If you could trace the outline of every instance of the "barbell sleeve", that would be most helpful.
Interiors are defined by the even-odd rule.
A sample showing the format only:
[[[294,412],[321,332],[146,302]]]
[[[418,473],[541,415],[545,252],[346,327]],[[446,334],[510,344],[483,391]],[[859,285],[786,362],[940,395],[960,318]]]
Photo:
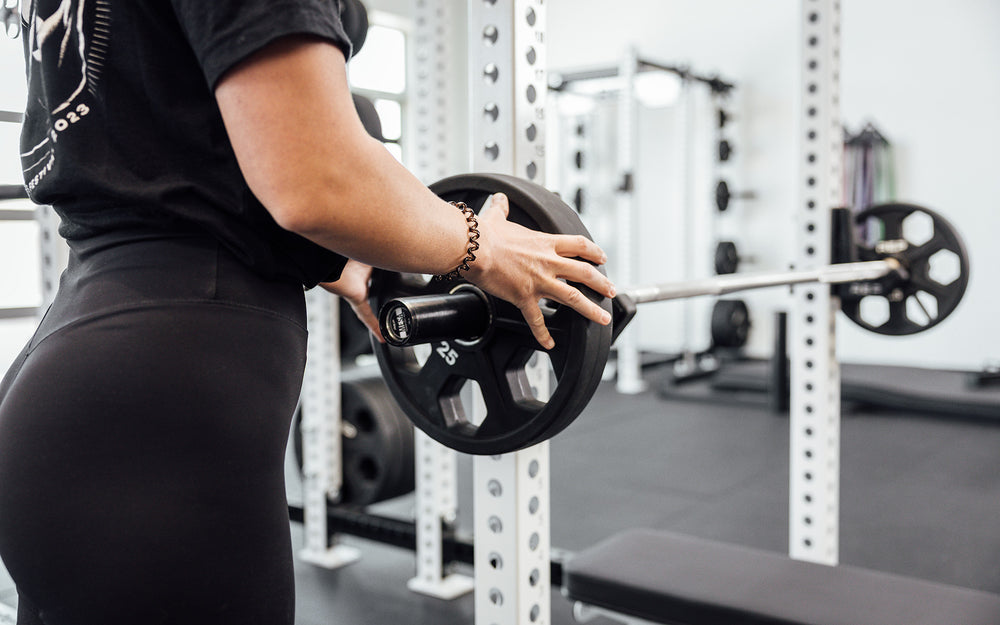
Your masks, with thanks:
[[[471,285],[463,285],[451,293],[421,296],[396,298],[387,302],[379,312],[380,330],[386,341],[395,346],[415,345],[440,340],[473,340],[484,335],[491,322],[491,311],[487,296]],[[893,273],[905,276],[905,270],[895,258],[886,258],[881,260],[828,265],[820,268],[776,273],[732,274],[697,280],[636,287],[623,290],[621,295],[636,304],[710,295],[722,295],[735,292],[768,287],[808,283],[835,284],[876,280]],[[617,315],[627,323],[631,315]]]
[[[379,325],[382,336],[391,345],[400,346],[421,344],[441,340],[466,339],[470,340],[482,336],[488,329],[492,318],[487,298],[476,288],[469,285],[445,294],[396,298],[386,302],[379,312]]]

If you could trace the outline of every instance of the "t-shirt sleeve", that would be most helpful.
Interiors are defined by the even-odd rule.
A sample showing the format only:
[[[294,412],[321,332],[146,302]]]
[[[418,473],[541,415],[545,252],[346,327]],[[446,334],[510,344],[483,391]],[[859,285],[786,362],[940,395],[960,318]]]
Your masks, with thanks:
[[[171,0],[177,18],[201,66],[209,87],[214,89],[219,79],[228,69],[280,37],[295,34],[314,35],[328,40],[339,47],[349,58],[351,45],[339,16],[339,0]]]

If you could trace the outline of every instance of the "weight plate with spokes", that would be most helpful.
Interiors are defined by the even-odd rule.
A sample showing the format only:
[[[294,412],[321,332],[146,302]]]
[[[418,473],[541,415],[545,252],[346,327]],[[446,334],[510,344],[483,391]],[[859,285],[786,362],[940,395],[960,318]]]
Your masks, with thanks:
[[[907,335],[924,331],[939,323],[956,309],[966,290],[969,278],[969,257],[963,242],[957,231],[944,217],[929,209],[912,204],[892,203],[872,207],[858,213],[854,219],[858,230],[857,259],[861,261],[879,260],[890,257],[897,259],[905,272],[901,275],[892,274],[881,280],[851,284],[841,292],[843,312],[853,321],[867,330],[885,335]]]
[[[611,344],[612,328],[591,322],[567,306],[543,300],[542,311],[556,347],[546,352],[536,341],[518,309],[510,303],[487,295],[492,320],[481,336],[467,340],[440,340],[425,346],[401,347],[374,342],[374,351],[390,391],[412,423],[440,443],[464,453],[492,455],[520,450],[551,438],[574,420],[587,405],[600,381]],[[526,227],[547,233],[590,236],[575,212],[551,192],[534,183],[497,173],[453,176],[431,185],[431,189],[446,201],[462,201],[478,213],[497,191],[506,194],[510,206],[509,219]],[[376,312],[394,298],[450,293],[465,281],[435,281],[421,275],[375,270],[370,287],[370,303]],[[538,360],[543,363],[541,370],[549,369],[550,394],[539,393],[529,376],[528,363]],[[610,313],[611,301],[581,285],[574,285]]]

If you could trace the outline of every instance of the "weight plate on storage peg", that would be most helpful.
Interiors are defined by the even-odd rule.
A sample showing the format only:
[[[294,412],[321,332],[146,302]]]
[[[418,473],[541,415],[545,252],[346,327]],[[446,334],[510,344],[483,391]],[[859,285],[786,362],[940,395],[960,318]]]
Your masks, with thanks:
[[[924,331],[939,323],[954,311],[964,295],[969,279],[969,258],[963,242],[955,228],[944,218],[933,210],[910,204],[895,203],[875,206],[858,213],[854,220],[858,229],[857,260],[872,261],[892,257],[899,261],[903,270],[902,274],[893,273],[880,280],[847,284],[840,289],[843,312],[853,321],[867,330],[886,335],[906,335]]]
[[[519,450],[549,439],[570,424],[588,404],[600,381],[611,344],[612,328],[592,323],[570,308],[552,303],[542,303],[547,324],[556,346],[547,352],[538,345],[519,310],[511,304],[487,295],[492,321],[482,335],[472,340],[443,340],[413,347],[374,343],[374,351],[389,389],[409,419],[432,438],[449,447],[469,454],[494,455]],[[478,212],[496,191],[507,195],[510,206],[509,219],[526,227],[555,234],[590,235],[575,212],[552,193],[537,184],[499,174],[457,175],[430,186],[443,200],[464,202]],[[394,298],[450,293],[465,282],[434,281],[418,275],[375,270],[370,289],[370,304],[377,311]],[[532,359],[540,360],[550,370],[550,395],[546,400],[532,385],[526,367]],[[586,295],[610,312],[610,301],[584,287]]]
[[[724,347],[735,348],[742,347],[746,343],[751,325],[748,308],[745,302],[739,299],[721,299],[716,301],[713,307],[711,317],[711,329],[712,343],[714,347]]]
[[[735,243],[731,241],[720,241],[717,245],[714,260],[715,272],[720,275],[735,274],[738,269],[740,260]]]
[[[412,492],[415,487],[414,431],[412,424],[400,410],[381,377],[375,376],[342,382],[342,451],[343,463],[341,503],[353,505],[365,506]]]
[[[337,500],[339,505],[365,506],[409,493],[415,488],[414,427],[397,405],[381,376],[356,374],[345,374],[341,384],[341,434],[342,484]],[[300,410],[293,429],[293,444],[300,472],[303,468],[303,427]]]
[[[717,184],[715,191],[716,205],[719,212],[724,212],[728,209],[730,200],[732,196],[729,189],[728,184],[725,180],[720,180]]]
[[[732,154],[732,147],[728,140],[723,139],[719,141],[718,148],[718,160],[721,162],[727,162]]]

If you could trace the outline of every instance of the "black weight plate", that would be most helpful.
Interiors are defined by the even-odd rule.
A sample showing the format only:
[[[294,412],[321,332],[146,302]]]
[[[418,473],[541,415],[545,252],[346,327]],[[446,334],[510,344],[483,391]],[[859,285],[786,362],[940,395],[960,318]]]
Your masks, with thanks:
[[[739,257],[737,248],[734,242],[730,241],[720,241],[717,245],[714,258],[714,264],[716,273],[720,275],[733,274],[738,270],[739,262]]]
[[[750,321],[748,308],[744,300],[734,299],[720,299],[715,302],[711,316],[711,332],[713,347],[742,347],[746,343],[750,327]]]
[[[718,148],[718,160],[721,162],[727,162],[732,154],[732,149],[731,145],[727,140],[723,139],[719,141]]]
[[[727,182],[721,179],[717,184],[715,191],[716,206],[719,212],[724,212],[728,209],[731,195]]]
[[[964,295],[969,279],[969,257],[960,235],[946,219],[932,210],[912,204],[894,203],[871,207],[858,213],[854,219],[858,230],[857,258],[862,261],[880,260],[889,257],[896,258],[905,270],[906,276],[890,276],[882,280],[853,284],[841,292],[843,312],[853,321],[867,330],[886,335],[909,335],[926,330],[938,324],[955,310]],[[867,297],[885,298],[886,320],[866,319],[862,302]],[[934,270],[939,263],[951,263],[953,275],[943,283],[936,278]],[[924,227],[915,229],[921,236],[916,241],[913,233],[908,233],[905,222],[917,218],[924,220]],[[925,233],[928,224],[932,231]]]
[[[342,420],[354,428],[342,438],[343,475],[341,503],[364,506],[412,492],[415,486],[414,445],[413,427],[394,401],[381,376],[343,381],[342,386]]]
[[[547,402],[533,396],[524,367],[536,352],[542,352],[516,306],[492,297],[493,324],[484,337],[471,344],[458,341],[443,341],[430,345],[430,353],[422,363],[417,357],[417,348],[374,343],[374,351],[391,392],[413,423],[441,444],[469,454],[490,455],[511,452],[542,442],[562,430],[582,412],[599,384],[611,342],[611,328],[590,322],[568,307],[545,303],[543,307],[546,323],[557,345],[547,353],[556,380]],[[590,236],[574,211],[544,187],[513,177],[495,174],[453,176],[430,186],[445,201],[463,201],[478,212],[493,192],[506,193],[510,204],[510,220],[537,231]],[[446,282],[429,281],[413,274],[375,271],[370,288],[372,309],[376,310],[395,297],[446,293],[462,281]],[[473,411],[462,401],[462,389],[470,380],[477,383],[486,407],[485,416],[478,425],[470,422]],[[583,287],[585,294],[610,312],[611,301]]]
[[[348,380],[341,382],[342,430],[341,448],[342,464],[342,486],[336,502],[341,505],[365,506],[412,492],[415,487],[415,460],[413,426],[398,407],[380,375]],[[301,409],[296,415],[293,427],[293,446],[299,470],[303,469],[303,437],[301,425]]]

